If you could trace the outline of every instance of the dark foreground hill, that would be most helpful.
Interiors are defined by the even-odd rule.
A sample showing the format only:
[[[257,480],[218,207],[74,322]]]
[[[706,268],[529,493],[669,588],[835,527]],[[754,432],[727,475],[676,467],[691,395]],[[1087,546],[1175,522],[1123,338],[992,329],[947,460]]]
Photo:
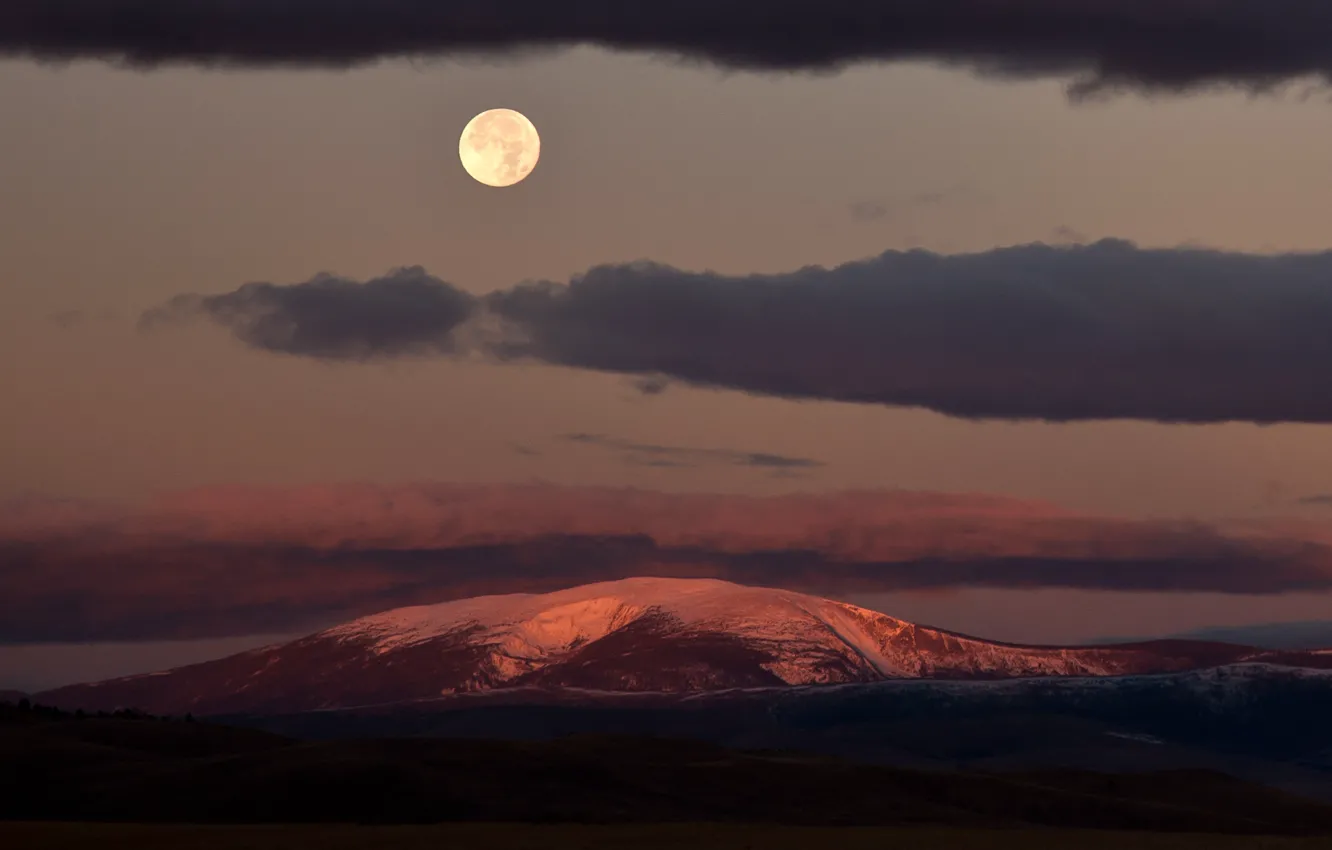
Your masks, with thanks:
[[[301,742],[270,734],[203,723],[122,717],[85,718],[9,710],[0,713],[0,819],[213,823],[423,823],[473,821],[605,823],[758,822],[818,825],[943,825],[982,828],[1030,826],[1258,834],[1332,834],[1332,808],[1209,772],[1188,771],[1114,776],[1078,771],[1042,771],[997,775],[975,772],[914,771],[783,752],[731,750],[714,744],[643,738],[576,737],[544,742],[426,739]]]
[[[781,824],[482,824],[466,823],[394,826],[329,824],[220,826],[216,825],[34,823],[0,823],[0,846],[36,850],[302,850],[439,850],[446,847],[473,850],[780,850],[831,848],[838,850],[1199,850],[1332,850],[1332,838],[1067,830],[1045,828],[988,830],[923,827],[804,827]]]

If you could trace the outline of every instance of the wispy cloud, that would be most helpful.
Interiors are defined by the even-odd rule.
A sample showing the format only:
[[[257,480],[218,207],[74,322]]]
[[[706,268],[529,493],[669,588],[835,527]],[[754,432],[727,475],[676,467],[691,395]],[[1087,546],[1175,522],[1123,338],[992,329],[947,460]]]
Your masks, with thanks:
[[[989,197],[969,184],[961,184],[943,189],[921,192],[898,198],[863,199],[855,201],[848,205],[848,209],[854,219],[864,222],[877,221],[941,205],[947,202],[978,201],[985,200]]]
[[[666,392],[670,386],[670,379],[661,375],[650,375],[634,379],[633,385],[642,395],[653,396],[660,395]]]
[[[576,433],[563,436],[566,441],[621,453],[625,461],[637,465],[670,468],[690,468],[707,465],[719,465],[747,467],[776,471],[812,470],[825,466],[823,462],[813,459],[761,452],[754,452],[720,448],[699,448],[643,443],[597,434]]]
[[[67,330],[97,322],[106,322],[115,320],[117,316],[116,312],[109,309],[95,310],[73,309],[65,309],[47,315],[47,320],[59,328]]]
[[[890,211],[888,205],[880,201],[872,201],[863,200],[852,202],[848,208],[853,218],[859,221],[877,221],[887,217]]]

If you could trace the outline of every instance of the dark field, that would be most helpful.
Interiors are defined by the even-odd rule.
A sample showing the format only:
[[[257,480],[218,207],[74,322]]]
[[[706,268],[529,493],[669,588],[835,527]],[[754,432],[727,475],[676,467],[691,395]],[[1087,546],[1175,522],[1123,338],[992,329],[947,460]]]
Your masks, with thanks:
[[[1321,850],[1332,847],[1332,838],[1314,839],[1041,830],[964,831],[960,830],[869,828],[813,828],[752,825],[720,825],[550,826],[473,824],[409,827],[298,826],[228,827],[0,823],[0,846],[33,850],[301,850],[408,850],[444,848],[479,850],[650,850],[687,847],[691,850],[812,850],[819,847],[858,850],[1120,850]]]
[[[349,847],[539,847],[687,846],[694,848],[858,847],[1119,847],[1130,830],[1136,847],[1332,847],[1332,838],[1320,844],[1222,842],[1218,836],[1332,837],[1332,807],[1211,771],[1110,774],[1070,770],[1009,772],[910,770],[772,750],[738,750],[700,741],[582,736],[545,741],[422,739],[300,741],[256,730],[140,716],[78,717],[48,709],[0,709],[0,822],[0,847]],[[1055,830],[1104,830],[1094,835],[1057,839]],[[1206,840],[1157,838],[1162,833],[1210,835]]]

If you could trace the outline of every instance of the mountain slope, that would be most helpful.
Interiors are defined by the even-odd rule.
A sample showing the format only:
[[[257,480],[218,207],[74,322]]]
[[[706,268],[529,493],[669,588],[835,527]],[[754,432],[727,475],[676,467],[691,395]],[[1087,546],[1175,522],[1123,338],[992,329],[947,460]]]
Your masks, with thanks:
[[[869,682],[891,679],[998,679],[1043,676],[1108,676],[1188,670],[1244,661],[1332,667],[1332,655],[1287,652],[1269,659],[1263,651],[1223,644],[1181,641],[1093,647],[1024,647],[998,644],[917,625],[847,604],[789,591],[746,587],[719,581],[642,578],[584,586],[550,594],[483,597],[393,611],[357,620],[300,640],[166,672],[64,688],[37,695],[42,702],[91,709],[134,707],[157,713],[278,713],[427,700],[458,693],[524,686],[643,692],[709,691],[736,688]]]

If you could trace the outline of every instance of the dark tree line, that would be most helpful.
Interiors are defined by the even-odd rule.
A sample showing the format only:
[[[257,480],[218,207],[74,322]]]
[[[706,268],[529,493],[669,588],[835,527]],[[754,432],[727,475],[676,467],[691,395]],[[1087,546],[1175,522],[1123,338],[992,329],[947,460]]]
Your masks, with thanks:
[[[71,712],[52,706],[33,702],[28,698],[24,697],[15,702],[0,702],[0,720],[5,720],[22,722],[72,720],[77,720],[90,718],[166,722],[170,721],[195,722],[191,713],[181,718],[156,716],[136,709],[118,709],[114,711],[86,712],[80,709]]]

